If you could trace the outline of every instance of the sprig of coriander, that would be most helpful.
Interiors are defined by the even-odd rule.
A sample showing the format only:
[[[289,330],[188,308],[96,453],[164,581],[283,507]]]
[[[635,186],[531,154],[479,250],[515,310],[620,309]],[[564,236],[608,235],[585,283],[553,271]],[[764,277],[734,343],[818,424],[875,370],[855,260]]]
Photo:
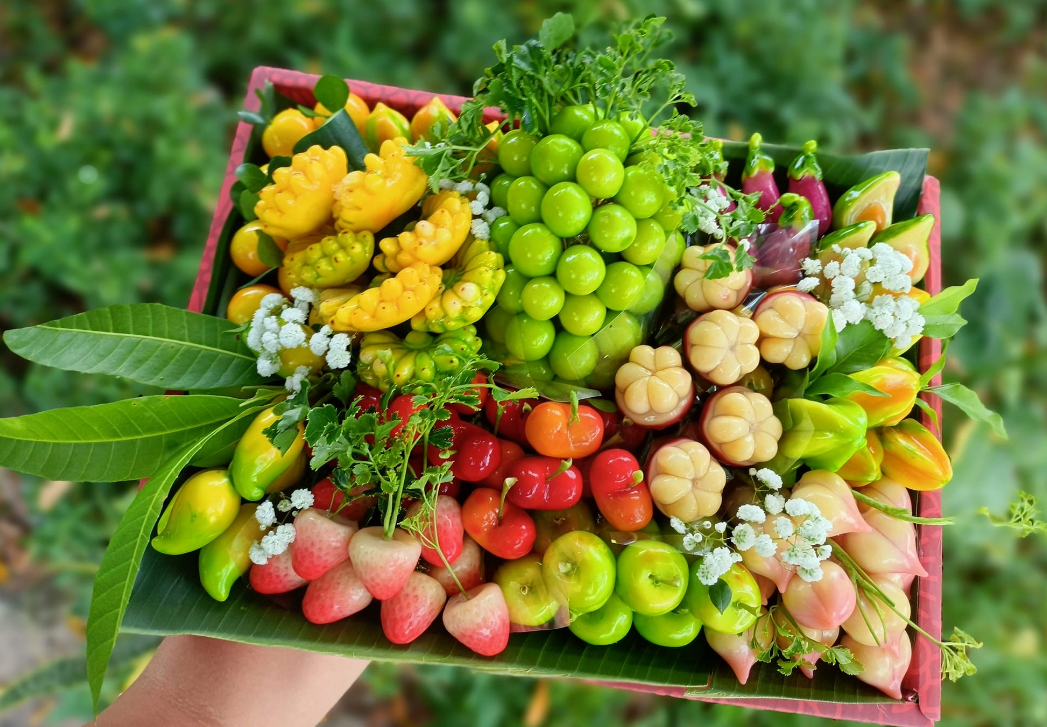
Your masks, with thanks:
[[[987,516],[994,526],[1008,528],[1016,531],[1019,537],[1025,538],[1034,533],[1047,534],[1047,522],[1039,518],[1040,512],[1037,498],[1028,492],[1021,491],[1017,492],[1017,500],[1009,505],[1009,516],[1001,518],[996,516],[986,507],[979,508],[978,513]]]
[[[864,668],[850,650],[842,646],[828,646],[809,638],[787,610],[780,605],[773,605],[757,622],[750,645],[756,660],[765,663],[777,663],[779,672],[788,677],[799,667],[816,667],[803,657],[816,652],[822,661],[830,665],[836,665],[846,674],[854,676],[863,672]],[[768,619],[772,634],[767,645],[760,644],[759,636],[762,619]],[[785,643],[784,648],[778,641]]]

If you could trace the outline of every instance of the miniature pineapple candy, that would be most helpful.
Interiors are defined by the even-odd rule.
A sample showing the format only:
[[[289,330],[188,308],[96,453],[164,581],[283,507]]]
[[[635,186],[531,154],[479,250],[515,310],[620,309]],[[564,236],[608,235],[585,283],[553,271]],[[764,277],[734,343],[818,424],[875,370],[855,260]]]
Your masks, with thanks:
[[[706,274],[713,262],[701,257],[719,245],[687,247],[684,252],[680,268],[674,279],[674,286],[678,294],[693,311],[702,312],[718,309],[728,310],[736,307],[743,302],[752,286],[753,274],[751,269],[733,272],[722,278],[705,278]],[[735,249],[731,244],[725,246],[733,261]]]
[[[700,423],[700,429],[706,445],[718,460],[730,466],[745,467],[769,461],[777,454],[778,443],[783,431],[781,422],[774,416],[770,400],[762,395],[740,386],[733,386],[718,391],[705,402]]]
[[[766,296],[756,309],[753,319],[759,330],[758,345],[761,357],[769,363],[784,364],[788,369],[798,370],[806,368],[819,353],[821,346],[821,337],[828,315],[828,308],[811,295],[796,291],[782,291]]]
[[[689,362],[697,372],[709,381],[720,386],[725,386],[736,383],[745,375],[755,370],[761,360],[756,344],[760,331],[753,321],[725,310],[716,310],[704,314],[695,320],[687,329],[684,341]]]

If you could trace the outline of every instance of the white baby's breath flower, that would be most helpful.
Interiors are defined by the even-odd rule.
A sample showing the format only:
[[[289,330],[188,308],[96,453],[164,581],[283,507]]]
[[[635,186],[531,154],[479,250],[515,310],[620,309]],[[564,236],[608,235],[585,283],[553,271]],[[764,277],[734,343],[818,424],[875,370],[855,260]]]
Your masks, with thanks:
[[[258,358],[256,367],[259,375],[266,378],[276,374],[280,367],[280,361],[275,356],[263,355]]]
[[[327,352],[330,340],[331,328],[325,325],[320,330],[316,332],[310,337],[309,344],[310,351],[316,356],[322,356]]]
[[[766,513],[760,506],[752,504],[745,504],[738,507],[737,513],[737,517],[741,520],[749,522],[762,523],[766,520]]]
[[[281,312],[280,317],[285,323],[294,323],[303,324],[306,320],[305,312],[297,308],[286,308]]]
[[[307,366],[299,366],[292,375],[286,378],[285,383],[286,390],[297,394],[301,389],[302,383],[308,376],[312,369]]]
[[[303,302],[311,304],[315,304],[317,296],[316,292],[311,288],[304,286],[296,286],[290,291],[292,298],[296,303]]]
[[[837,331],[842,331],[848,324],[846,315],[838,309],[832,309],[831,313],[834,325]]]
[[[696,538],[695,534],[687,533],[682,540],[682,546],[684,550],[689,552],[696,550],[700,541]]]
[[[797,571],[797,575],[806,582],[811,583],[820,581],[823,577],[823,572],[821,566],[817,566],[812,568],[800,567]]]
[[[724,533],[727,528],[727,523],[723,522],[718,522],[714,527],[715,531],[719,533]]]
[[[309,508],[314,504],[314,497],[311,491],[305,488],[294,490],[291,494],[290,501],[293,509],[302,510]]]
[[[797,285],[797,290],[801,292],[809,293],[818,287],[820,283],[819,278],[813,277],[806,277],[799,281]]]
[[[278,333],[281,327],[281,323],[276,315],[269,315],[263,319],[262,323],[264,332]]]
[[[507,214],[506,210],[500,207],[496,206],[483,212],[483,219],[489,224],[502,217]]]
[[[817,506],[809,501],[799,498],[792,498],[787,501],[785,505],[785,510],[789,516],[800,516],[821,515]]]
[[[785,503],[785,499],[782,495],[772,493],[766,496],[764,502],[764,507],[768,514],[773,515],[779,515],[784,509]]]
[[[832,553],[832,546],[827,544],[816,547],[816,553],[817,557],[822,561],[826,560],[831,557]]]
[[[275,354],[279,352],[283,347],[280,341],[279,333],[270,331],[265,331],[261,337],[261,349],[264,353]]]
[[[485,207],[490,203],[490,198],[489,191],[479,190],[481,189],[477,188],[475,197],[475,201],[479,203],[481,207]]]
[[[292,504],[290,500],[286,498],[282,498],[278,503],[276,507],[278,511],[285,513],[290,512],[293,508]]]
[[[812,544],[820,544],[824,543],[832,526],[831,521],[819,515],[815,516],[810,516],[801,523],[797,529],[797,534],[802,538]]]
[[[864,280],[856,289],[855,294],[856,299],[861,302],[866,302],[872,293],[873,286],[868,280]]]
[[[860,273],[862,264],[861,259],[851,253],[842,260],[840,267],[840,273],[841,277],[846,276],[846,279],[852,279]]]
[[[477,199],[470,202],[470,209],[473,215],[476,216],[482,215],[484,209],[484,205]]]
[[[669,522],[672,529],[678,533],[682,534],[686,532],[687,528],[681,519],[675,516],[671,517]]]
[[[865,307],[862,303],[855,299],[851,299],[843,304],[839,309],[841,314],[844,316],[848,324],[856,325],[864,319],[865,315]]]
[[[758,536],[754,542],[754,549],[759,556],[766,558],[774,556],[777,551],[777,547],[769,534],[764,533]]]
[[[792,520],[787,517],[778,517],[774,522],[774,528],[776,536],[780,539],[786,539],[791,537],[795,531],[795,526]]]
[[[441,190],[448,190],[453,188],[455,183],[449,179],[445,178],[440,180],[438,185]]]
[[[780,490],[783,485],[781,477],[775,472],[769,468],[764,467],[754,471],[750,469],[750,473],[767,487],[775,491]]]
[[[752,526],[746,523],[742,523],[733,529],[731,539],[736,549],[740,552],[745,552],[754,546],[756,538],[755,532]]]
[[[831,280],[837,277],[840,273],[840,263],[834,260],[824,265],[822,271],[823,277],[827,280]]]
[[[268,556],[262,545],[256,541],[249,547],[249,559],[256,565],[263,566],[267,564],[268,560]]]
[[[260,301],[259,310],[264,311],[264,315],[267,315],[274,310],[286,304],[286,299],[281,293],[271,293],[264,296]]]
[[[474,189],[478,196],[483,195],[490,195],[490,187],[486,183],[477,181],[474,185]]]
[[[276,523],[276,517],[273,504],[269,499],[259,504],[255,511],[254,516],[260,527],[263,531]]]
[[[306,342],[306,332],[302,325],[295,323],[288,323],[280,329],[279,336],[280,345],[284,348],[292,349],[304,346]]]
[[[473,191],[475,185],[470,181],[464,180],[454,185],[454,191],[458,192],[459,194],[466,195]]]
[[[807,258],[802,261],[801,267],[805,275],[810,276],[816,276],[820,274],[823,266],[821,260],[814,258]]]
[[[471,225],[471,232],[476,239],[487,240],[490,238],[490,228],[487,222],[479,218],[473,218]]]
[[[342,369],[348,367],[351,362],[351,353],[349,349],[351,340],[347,334],[339,333],[333,336],[330,341],[326,359],[328,366],[332,369]]]
[[[741,560],[741,556],[722,546],[716,548],[704,557],[697,573],[700,582],[705,585],[710,586],[714,585],[720,577],[730,570],[732,564]]]

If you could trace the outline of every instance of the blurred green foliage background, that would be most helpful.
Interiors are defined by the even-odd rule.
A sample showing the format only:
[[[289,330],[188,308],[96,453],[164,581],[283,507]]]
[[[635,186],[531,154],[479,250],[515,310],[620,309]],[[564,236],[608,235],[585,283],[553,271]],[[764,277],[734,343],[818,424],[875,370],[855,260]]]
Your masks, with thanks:
[[[1003,414],[1012,438],[1006,442],[945,412],[956,476],[945,492],[945,508],[960,521],[946,532],[945,630],[957,624],[986,643],[975,655],[979,676],[944,688],[944,725],[1047,725],[1047,616],[1047,543],[1037,536],[1019,541],[974,513],[983,504],[1000,513],[1020,488],[1046,499],[1047,321],[1043,276],[1047,229],[1047,77],[1046,0],[580,0],[576,2],[455,0],[228,2],[221,0],[4,0],[0,16],[0,328],[26,326],[96,306],[141,300],[183,305],[191,288],[226,163],[230,138],[250,70],[257,65],[281,66],[433,91],[467,94],[498,39],[524,40],[556,10],[568,10],[594,28],[645,13],[666,14],[676,38],[666,52],[687,75],[708,134],[741,139],[758,129],[768,141],[800,142],[815,137],[825,149],[845,152],[903,146],[931,146],[931,172],[942,179],[943,243],[947,284],[978,276],[982,283],[963,311],[971,322],[955,343],[946,376],[969,384]],[[559,682],[547,684],[439,668],[401,670],[376,665],[369,669],[366,708],[373,719],[498,727],[516,725],[788,725],[812,720],[646,697]],[[75,633],[87,611],[93,567],[130,496],[128,489],[39,482],[0,471],[0,604],[43,628],[64,620]],[[0,413],[10,415],[63,405],[95,403],[137,393],[133,385],[36,368],[0,350]],[[45,723],[90,716],[85,690],[72,689],[34,715]]]

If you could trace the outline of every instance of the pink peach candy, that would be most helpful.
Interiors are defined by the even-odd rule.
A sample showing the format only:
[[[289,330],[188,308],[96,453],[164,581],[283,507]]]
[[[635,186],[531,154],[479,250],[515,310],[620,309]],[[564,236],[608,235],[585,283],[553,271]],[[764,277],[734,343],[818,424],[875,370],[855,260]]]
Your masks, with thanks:
[[[768,612],[764,609],[755,624],[741,634],[726,634],[712,630],[707,627],[703,629],[709,646],[728,663],[740,684],[746,685],[751,669],[757,661],[752,645],[754,634],[761,649],[768,649],[774,636],[774,630]]]
[[[837,474],[824,470],[811,470],[804,474],[793,488],[791,497],[805,500],[814,504],[819,508],[821,515],[833,524],[828,534],[830,538],[853,532],[868,532],[872,530],[862,517],[850,486]]]
[[[839,565],[831,560],[821,562],[822,578],[815,582],[808,582],[799,577],[793,578],[784,592],[782,602],[797,623],[808,628],[826,631],[839,627],[854,611],[856,604],[856,595],[854,587],[846,571]]]
[[[878,689],[891,698],[898,700],[902,699],[901,684],[910,664],[912,653],[912,647],[907,634],[903,631],[891,642],[882,646],[867,646],[856,641],[848,635],[844,635],[840,645],[849,649],[853,655],[863,666],[863,671],[857,675],[858,679]]]

